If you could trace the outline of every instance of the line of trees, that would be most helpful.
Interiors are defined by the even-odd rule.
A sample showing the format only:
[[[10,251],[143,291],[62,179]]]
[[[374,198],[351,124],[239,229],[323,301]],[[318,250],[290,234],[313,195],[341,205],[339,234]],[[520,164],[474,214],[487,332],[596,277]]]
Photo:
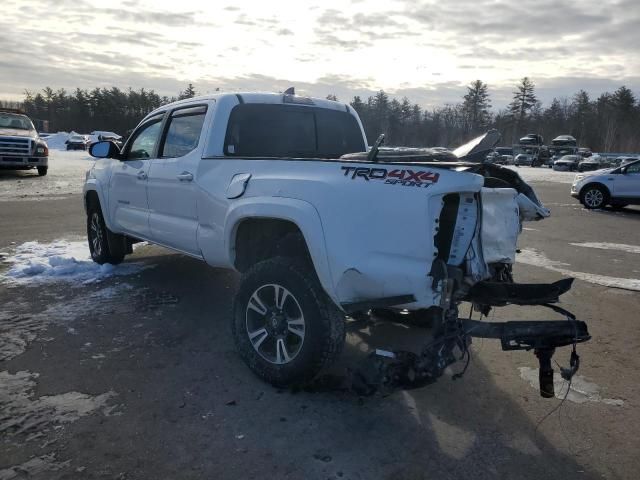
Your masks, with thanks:
[[[486,83],[476,80],[469,85],[460,102],[426,110],[404,98],[400,100],[391,98],[382,90],[365,101],[356,95],[351,103],[361,118],[370,144],[374,141],[380,133],[385,133],[387,145],[426,146],[457,146],[491,128],[497,129],[502,135],[502,144],[510,145],[529,132],[542,135],[547,143],[556,136],[566,134],[574,136],[581,145],[602,152],[640,152],[640,102],[629,88],[622,86],[612,93],[604,93],[592,100],[586,91],[580,90],[569,98],[554,98],[550,105],[544,109],[535,92],[535,84],[525,76],[513,91],[513,100],[507,107],[492,113],[489,89]],[[328,98],[336,99],[332,94]]]
[[[72,93],[62,89],[54,91],[50,86],[37,93],[26,91],[24,102],[0,102],[0,107],[21,108],[33,119],[48,121],[48,129],[52,132],[73,130],[83,133],[99,130],[113,131],[122,135],[134,128],[146,114],[164,104],[181,99],[190,98],[196,95],[195,87],[190,83],[185,90],[179,93],[177,97],[160,96],[155,91],[142,88],[138,90],[129,89],[125,91],[116,87],[106,88],[95,88],[91,90],[77,88]]]
[[[473,81],[461,96],[461,102],[425,110],[405,97],[401,99],[392,98],[382,90],[365,100],[356,95],[350,103],[361,117],[369,143],[373,143],[380,133],[386,133],[386,145],[425,146],[456,146],[491,128],[496,128],[502,135],[502,144],[509,145],[528,133],[542,134],[547,142],[559,134],[570,134],[577,138],[580,145],[602,152],[640,152],[640,102],[629,88],[622,86],[612,93],[604,93],[593,100],[584,89],[567,98],[554,98],[550,105],[544,107],[537,97],[533,81],[525,76],[515,87],[512,101],[506,108],[493,112],[488,84],[480,80]],[[33,118],[49,121],[49,131],[78,131],[109,130],[124,134],[135,126],[142,117],[155,108],[175,100],[193,97],[196,93],[194,86],[190,84],[175,97],[160,96],[152,90],[121,90],[116,87],[87,90],[78,88],[72,92],[61,89],[55,91],[48,87],[37,93],[26,91],[24,101],[19,104],[0,101],[0,106],[21,107]],[[337,100],[334,94],[326,98]]]

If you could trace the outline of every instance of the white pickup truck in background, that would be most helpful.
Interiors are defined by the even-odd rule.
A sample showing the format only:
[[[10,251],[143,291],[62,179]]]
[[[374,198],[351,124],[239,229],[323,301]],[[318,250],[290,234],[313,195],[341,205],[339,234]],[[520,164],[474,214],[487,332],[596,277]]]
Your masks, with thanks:
[[[46,142],[40,138],[31,120],[19,110],[0,108],[0,169],[21,170],[37,169],[38,174],[42,176],[46,175],[48,170],[48,148]]]
[[[338,355],[345,339],[345,316],[361,317],[372,309],[404,309],[434,322],[434,341],[420,353],[397,352],[385,356],[385,381],[426,384],[436,379],[455,360],[454,349],[466,352],[471,336],[501,339],[504,349],[534,349],[541,363],[541,390],[546,397],[553,388],[550,360],[555,347],[588,340],[586,324],[576,321],[483,323],[458,318],[459,302],[470,301],[481,311],[510,303],[526,305],[554,303],[571,285],[570,279],[547,285],[521,285],[513,283],[511,272],[522,221],[545,218],[549,213],[515,172],[496,165],[478,163],[495,144],[490,133],[451,153],[440,150],[414,149],[368,149],[360,119],[350,105],[287,94],[213,94],[165,105],[145,117],[120,150],[112,141],[92,144],[91,155],[101,158],[87,175],[84,192],[89,243],[93,259],[99,263],[120,263],[136,241],[144,240],[205,261],[211,266],[235,269],[243,274],[231,321],[238,351],[253,371],[276,386],[309,381]]]

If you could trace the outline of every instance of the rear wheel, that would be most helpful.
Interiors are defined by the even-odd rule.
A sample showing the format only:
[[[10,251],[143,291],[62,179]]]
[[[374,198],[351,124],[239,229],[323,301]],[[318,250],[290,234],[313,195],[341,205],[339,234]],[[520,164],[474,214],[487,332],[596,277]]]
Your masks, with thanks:
[[[40,176],[44,176],[46,175],[48,171],[48,167],[46,166],[39,166],[37,167],[38,175]]]
[[[125,256],[126,248],[126,243],[125,238],[121,235],[115,234],[107,228],[99,206],[94,203],[89,208],[87,219],[87,233],[90,252],[93,261],[99,264],[103,264],[108,263],[116,265],[122,262]]]
[[[235,301],[232,327],[234,339],[239,353],[245,362],[254,373],[271,384],[278,386],[302,383],[311,379],[336,358],[342,349],[345,337],[344,316],[328,297],[322,288],[313,270],[307,265],[294,258],[276,257],[258,263],[249,269],[243,277]]]
[[[581,203],[588,209],[599,209],[604,207],[609,202],[609,193],[604,187],[596,184],[589,185],[582,189],[580,196]]]

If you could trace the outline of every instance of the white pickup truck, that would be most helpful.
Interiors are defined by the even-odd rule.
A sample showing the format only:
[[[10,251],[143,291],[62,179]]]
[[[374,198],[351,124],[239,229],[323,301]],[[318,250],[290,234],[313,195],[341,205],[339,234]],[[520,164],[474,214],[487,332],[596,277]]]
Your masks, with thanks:
[[[250,368],[268,382],[278,385],[306,382],[338,356],[344,342],[346,315],[360,318],[373,309],[402,310],[433,321],[435,341],[418,354],[385,352],[386,381],[430,383],[454,360],[456,347],[467,353],[470,336],[501,338],[504,349],[533,348],[548,367],[545,371],[547,391],[552,349],[590,338],[583,321],[482,323],[457,317],[459,302],[470,301],[485,314],[493,305],[553,303],[570,287],[570,279],[547,285],[514,285],[511,274],[522,220],[540,219],[550,214],[514,171],[477,162],[496,144],[487,137],[480,138],[452,153],[426,149],[381,149],[378,142],[369,150],[360,120],[350,105],[288,94],[213,94],[168,104],[146,115],[121,150],[112,141],[93,144],[89,152],[100,159],[88,173],[84,189],[89,247],[97,263],[120,263],[136,241],[144,240],[204,261],[212,266],[235,269],[243,274],[236,298],[232,326],[237,349]]]
[[[21,170],[37,169],[38,174],[42,176],[46,175],[48,170],[48,147],[44,140],[40,138],[31,120],[19,110],[13,109],[0,108],[0,169]]]

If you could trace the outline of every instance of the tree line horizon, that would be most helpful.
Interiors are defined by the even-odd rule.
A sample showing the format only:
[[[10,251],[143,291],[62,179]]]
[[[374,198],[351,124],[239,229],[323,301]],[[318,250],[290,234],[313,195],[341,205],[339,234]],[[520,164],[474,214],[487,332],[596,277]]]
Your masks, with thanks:
[[[537,97],[534,82],[525,76],[514,88],[512,102],[505,108],[492,112],[489,86],[481,80],[472,81],[461,94],[460,102],[427,109],[413,103],[406,97],[399,100],[381,90],[365,99],[355,95],[349,103],[361,118],[369,144],[373,143],[380,133],[385,133],[385,145],[402,146],[434,146],[455,147],[490,129],[496,129],[501,133],[501,145],[510,145],[526,134],[533,133],[543,135],[546,145],[556,136],[566,134],[574,136],[581,147],[587,147],[596,152],[640,152],[640,102],[629,88],[623,85],[611,93],[606,92],[593,99],[582,88],[570,97],[554,98],[546,108]],[[0,101],[0,106],[22,108],[30,117],[48,121],[50,131],[76,131],[84,133],[96,130],[114,131],[123,135],[135,127],[142,117],[154,109],[176,100],[190,98],[198,95],[192,83],[176,97],[159,96],[154,90],[122,90],[117,87],[85,89],[77,88],[71,93],[63,89],[54,90],[47,86],[40,92],[26,91],[23,102]],[[332,94],[325,98],[339,100]]]

